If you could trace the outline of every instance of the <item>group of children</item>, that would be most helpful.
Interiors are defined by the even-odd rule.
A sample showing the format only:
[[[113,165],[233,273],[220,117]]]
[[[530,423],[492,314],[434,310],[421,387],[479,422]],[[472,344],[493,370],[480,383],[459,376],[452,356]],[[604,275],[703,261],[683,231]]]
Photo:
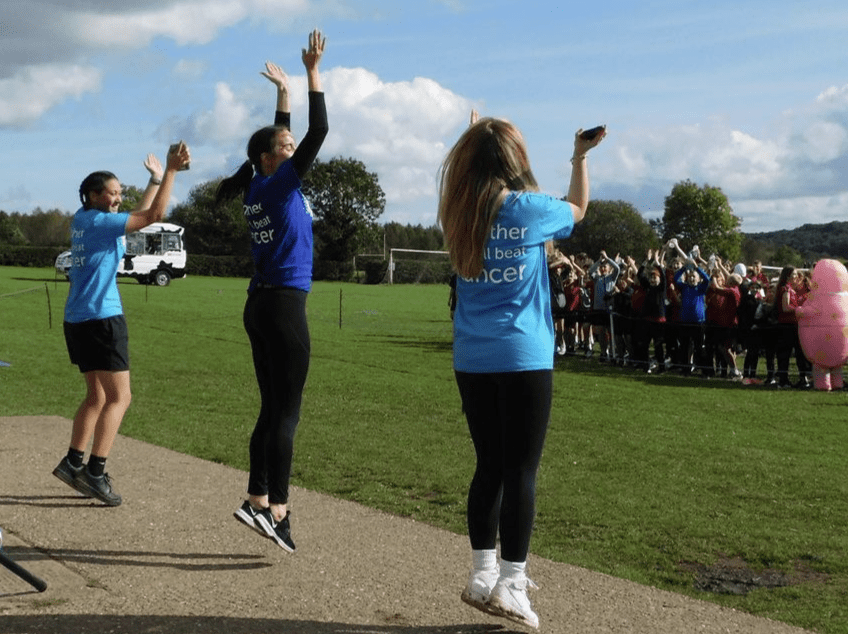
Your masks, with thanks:
[[[595,262],[584,253],[568,256],[552,247],[548,254],[557,355],[594,355],[597,347],[602,361],[653,373],[673,371],[686,375],[695,373],[707,378],[716,376],[781,387],[811,388],[811,367],[799,345],[794,308],[802,304],[811,287],[808,274],[785,266],[773,284],[758,260],[751,265],[725,263],[719,256],[701,257],[698,246],[685,253],[674,238],[658,250],[650,250],[641,264],[628,256],[611,258],[602,250]],[[798,377],[793,386],[789,378],[789,364],[794,353]],[[766,377],[758,376],[759,359],[765,358]]]

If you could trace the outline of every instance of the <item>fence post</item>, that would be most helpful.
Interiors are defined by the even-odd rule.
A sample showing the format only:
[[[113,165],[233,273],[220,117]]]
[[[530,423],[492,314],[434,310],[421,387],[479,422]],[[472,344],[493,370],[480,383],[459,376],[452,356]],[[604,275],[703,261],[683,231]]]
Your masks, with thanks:
[[[52,310],[48,285],[45,281],[45,291],[47,296],[48,314],[48,321],[49,329],[52,329]]]

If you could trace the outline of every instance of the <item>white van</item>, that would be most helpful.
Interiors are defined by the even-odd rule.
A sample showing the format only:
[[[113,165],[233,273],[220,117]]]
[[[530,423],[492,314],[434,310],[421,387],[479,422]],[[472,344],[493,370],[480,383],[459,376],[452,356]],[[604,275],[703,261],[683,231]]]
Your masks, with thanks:
[[[126,235],[126,252],[119,265],[117,277],[133,277],[143,284],[154,284],[160,286],[167,286],[171,279],[186,277],[186,255],[183,239],[184,227],[168,223],[154,223],[136,232]],[[55,268],[67,277],[71,264],[71,251],[65,251],[58,256],[55,263]]]

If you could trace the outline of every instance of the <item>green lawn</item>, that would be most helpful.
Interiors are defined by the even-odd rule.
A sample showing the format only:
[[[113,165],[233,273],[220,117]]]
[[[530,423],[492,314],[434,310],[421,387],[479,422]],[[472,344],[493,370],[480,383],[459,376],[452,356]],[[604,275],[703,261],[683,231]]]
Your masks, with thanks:
[[[848,633],[848,457],[848,393],[777,391],[725,381],[637,374],[582,359],[568,359],[556,367],[553,415],[539,478],[538,517],[531,549],[541,555],[827,633]],[[465,497],[474,457],[452,376],[447,286],[369,286],[317,283],[308,302],[313,352],[294,464],[293,483],[463,533]],[[130,331],[134,399],[121,433],[246,470],[248,441],[258,406],[249,348],[240,320],[247,280],[192,277],[163,288],[120,282]],[[11,366],[0,368],[0,415],[59,415],[71,418],[83,394],[82,381],[67,359],[60,323],[68,283],[56,280],[51,269],[0,268],[0,359]],[[782,574],[790,585],[757,589],[738,595],[704,592],[695,588],[697,569],[736,556],[763,579]]]

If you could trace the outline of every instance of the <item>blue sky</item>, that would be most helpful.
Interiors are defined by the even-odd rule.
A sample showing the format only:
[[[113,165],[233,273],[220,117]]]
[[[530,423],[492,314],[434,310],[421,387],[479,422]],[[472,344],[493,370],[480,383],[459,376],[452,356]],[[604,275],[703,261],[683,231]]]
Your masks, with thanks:
[[[383,221],[430,225],[435,222],[437,172],[442,158],[466,124],[470,108],[514,121],[523,130],[541,189],[561,197],[567,187],[574,130],[606,123],[609,137],[589,157],[593,197],[631,201],[647,219],[662,216],[664,198],[681,179],[723,188],[746,233],[848,219],[848,70],[845,42],[848,10],[842,1],[745,0],[702,2],[654,0],[582,3],[487,0],[88,0],[0,0],[0,143],[5,161],[0,174],[0,210],[28,212],[35,208],[76,210],[78,185],[91,170],[110,169],[126,184],[144,185],[147,175],[141,163],[149,151],[162,157],[168,144],[183,137],[192,147],[193,169],[180,175],[173,202],[184,200],[192,186],[233,171],[243,159],[247,136],[273,119],[274,87],[259,74],[266,59],[282,65],[291,78],[294,134],[301,136],[305,126],[306,85],[299,53],[311,28],[321,28],[329,39],[322,66],[331,130],[320,157],[349,156],[363,161],[378,177],[388,199]]]

